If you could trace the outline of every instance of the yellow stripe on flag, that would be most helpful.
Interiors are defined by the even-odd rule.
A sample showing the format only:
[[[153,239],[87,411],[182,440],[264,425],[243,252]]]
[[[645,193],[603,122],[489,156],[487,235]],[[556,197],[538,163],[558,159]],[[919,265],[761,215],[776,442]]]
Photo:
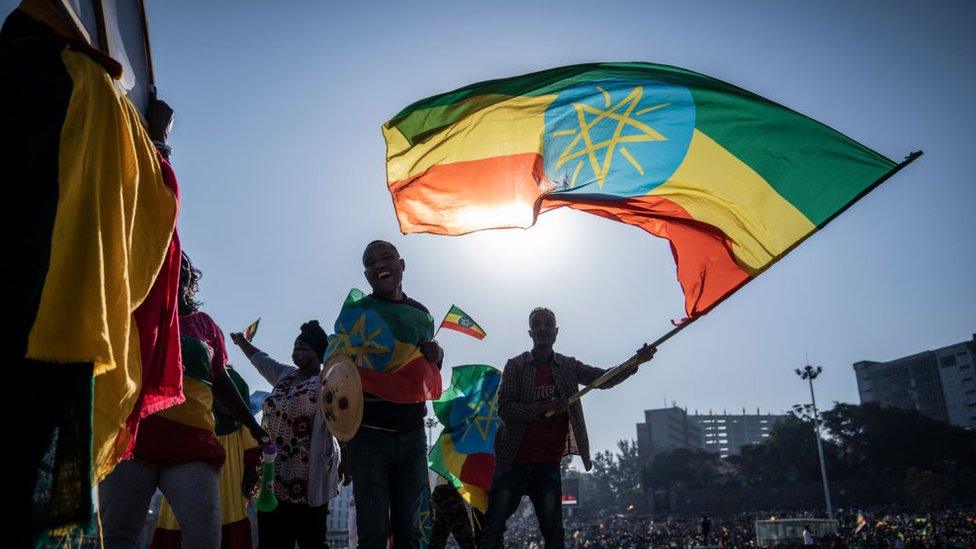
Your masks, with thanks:
[[[519,96],[492,105],[468,115],[440,132],[411,147],[398,129],[382,127],[387,143],[387,170],[388,182],[400,181],[422,173],[434,165],[477,160],[523,153],[541,153],[545,121],[545,111],[556,96],[523,97]]]
[[[457,325],[462,317],[462,315],[461,314],[453,313],[448,313],[450,314],[446,315],[445,322],[453,323]]]
[[[684,160],[667,182],[652,190],[649,194],[661,196],[678,204],[696,219],[720,229],[732,242],[733,253],[739,265],[751,275],[755,275],[770,265],[773,259],[816,228],[813,223],[779,194],[757,173],[702,132],[696,129]]]

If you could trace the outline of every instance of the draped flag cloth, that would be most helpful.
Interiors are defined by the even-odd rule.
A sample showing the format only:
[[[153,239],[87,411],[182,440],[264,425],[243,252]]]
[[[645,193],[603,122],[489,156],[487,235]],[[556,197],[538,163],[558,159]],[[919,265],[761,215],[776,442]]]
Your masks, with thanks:
[[[564,206],[632,225],[670,241],[689,319],[700,315],[767,268],[859,198],[896,165],[891,160],[816,121],[738,87],[681,68],[647,63],[595,63],[557,68],[523,76],[479,83],[419,101],[407,107],[382,127],[387,145],[387,177],[402,232],[458,235],[485,229],[532,226],[540,213]]]
[[[501,420],[497,417],[497,392],[501,379],[501,372],[493,367],[482,365],[467,365],[453,367],[451,384],[441,397],[432,403],[435,413],[444,428],[428,455],[428,466],[448,481],[469,504],[483,512],[487,512],[488,494],[494,469],[494,437]]]
[[[7,17],[0,35],[0,132],[5,137],[0,159],[5,178],[17,192],[4,205],[4,216],[16,230],[7,243],[9,257],[17,258],[10,270],[12,325],[4,361],[12,366],[20,402],[15,407],[31,420],[17,429],[14,523],[19,524],[16,545],[56,545],[83,534],[93,524],[91,489],[129,451],[140,418],[181,400],[179,346],[175,323],[176,284],[168,258],[180,256],[175,234],[177,211],[176,181],[167,177],[138,112],[116,84],[122,72],[117,62],[75,40],[49,2],[26,0]]]
[[[433,339],[434,323],[430,314],[409,305],[371,297],[354,288],[348,295],[336,320],[326,359],[336,353],[348,355],[357,366],[362,381],[363,391],[392,402],[413,403],[436,399],[442,394],[440,371],[420,353],[419,343]]]

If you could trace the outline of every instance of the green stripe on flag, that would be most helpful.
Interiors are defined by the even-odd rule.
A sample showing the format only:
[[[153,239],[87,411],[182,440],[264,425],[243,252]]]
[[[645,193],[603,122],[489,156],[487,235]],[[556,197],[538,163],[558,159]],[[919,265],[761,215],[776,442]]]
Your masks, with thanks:
[[[792,204],[818,228],[834,213],[845,206],[894,166],[894,162],[827,126],[782,106],[752,94],[732,94],[726,89],[710,89],[690,88],[696,104],[696,128],[703,132],[765,179],[775,191]],[[815,145],[816,150],[807,150]]]

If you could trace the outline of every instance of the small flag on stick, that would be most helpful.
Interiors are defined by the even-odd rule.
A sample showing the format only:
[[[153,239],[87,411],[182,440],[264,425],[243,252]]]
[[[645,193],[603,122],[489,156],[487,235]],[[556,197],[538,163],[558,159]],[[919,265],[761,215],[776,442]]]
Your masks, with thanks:
[[[456,306],[453,305],[442,322],[440,327],[449,329],[469,335],[479,340],[483,339],[487,334],[472,318]]]
[[[260,318],[254,321],[254,322],[247,326],[243,332],[245,339],[250,342],[252,340],[258,329]]]

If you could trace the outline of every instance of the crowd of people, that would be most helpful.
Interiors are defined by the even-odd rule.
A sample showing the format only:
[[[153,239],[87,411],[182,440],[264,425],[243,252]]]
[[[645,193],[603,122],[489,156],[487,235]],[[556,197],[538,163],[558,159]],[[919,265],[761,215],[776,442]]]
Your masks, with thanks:
[[[715,545],[733,547],[755,544],[754,514],[723,518],[608,515],[585,521],[563,521],[561,459],[578,455],[587,471],[592,465],[580,387],[607,389],[626,380],[655,355],[656,348],[646,344],[614,369],[598,368],[554,350],[559,328],[555,312],[545,307],[512,312],[512,321],[527,322],[531,346],[506,363],[497,392],[497,428],[490,464],[478,479],[487,493],[486,512],[466,529],[464,508],[448,487],[430,494],[424,424],[428,402],[440,397],[443,356],[429,309],[403,291],[404,260],[393,243],[377,239],[364,245],[361,266],[371,293],[351,291],[330,335],[316,319],[299,325],[289,363],[277,361],[242,333],[229,334],[250,365],[240,365],[273,386],[258,423],[247,404],[248,386],[230,364],[225,334],[197,297],[202,274],[184,250],[178,233],[179,187],[167,142],[174,111],[153,93],[139,109],[120,89],[124,66],[97,48],[61,2],[23,0],[0,29],[0,128],[14,139],[0,150],[0,163],[20,194],[5,210],[18,233],[7,254],[17,259],[11,284],[15,324],[8,350],[23,404],[13,440],[17,441],[14,523],[20,525],[14,547],[61,545],[75,530],[109,549],[132,549],[140,543],[152,499],[157,489],[167,498],[150,547],[239,548],[327,548],[326,519],[340,484],[351,484],[356,504],[355,533],[360,548],[434,548],[451,534],[463,547],[642,547]],[[954,510],[924,515],[892,511],[860,519],[846,514],[833,545],[974,546],[972,511]],[[361,415],[346,434],[336,431],[334,414],[322,410],[334,394],[322,390],[331,359],[345,359],[361,383]],[[246,510],[260,489],[271,503],[257,512],[258,536],[254,541]],[[720,245],[717,257],[737,273],[727,280],[730,293],[745,277]],[[527,495],[535,514],[511,519]],[[258,462],[266,460],[268,482],[258,483]],[[336,399],[338,409],[354,409],[344,397]],[[429,499],[436,509],[428,537]],[[98,532],[91,492],[97,487]],[[714,242],[708,230],[692,242]],[[318,287],[307,298],[329,299]]]
[[[566,520],[566,547],[582,549],[605,549],[622,547],[645,548],[730,547],[757,547],[755,521],[773,518],[807,518],[811,513],[762,512],[703,517],[696,514],[681,515],[603,514],[597,517]],[[951,508],[928,512],[919,512],[892,506],[862,510],[842,510],[837,514],[838,526],[836,535],[813,536],[814,547],[837,548],[853,547],[916,548],[976,548],[976,507]],[[505,546],[520,549],[543,548],[543,539],[534,516],[521,514],[509,520]],[[864,517],[864,526],[858,530],[859,517]]]
[[[931,512],[913,511],[910,506],[896,507],[892,506],[868,509],[861,513],[854,511],[843,513],[839,516],[842,538],[848,543],[868,547],[976,547],[976,506],[971,505],[967,507],[952,508]],[[852,533],[858,528],[858,515],[865,516],[865,526],[856,534]]]

